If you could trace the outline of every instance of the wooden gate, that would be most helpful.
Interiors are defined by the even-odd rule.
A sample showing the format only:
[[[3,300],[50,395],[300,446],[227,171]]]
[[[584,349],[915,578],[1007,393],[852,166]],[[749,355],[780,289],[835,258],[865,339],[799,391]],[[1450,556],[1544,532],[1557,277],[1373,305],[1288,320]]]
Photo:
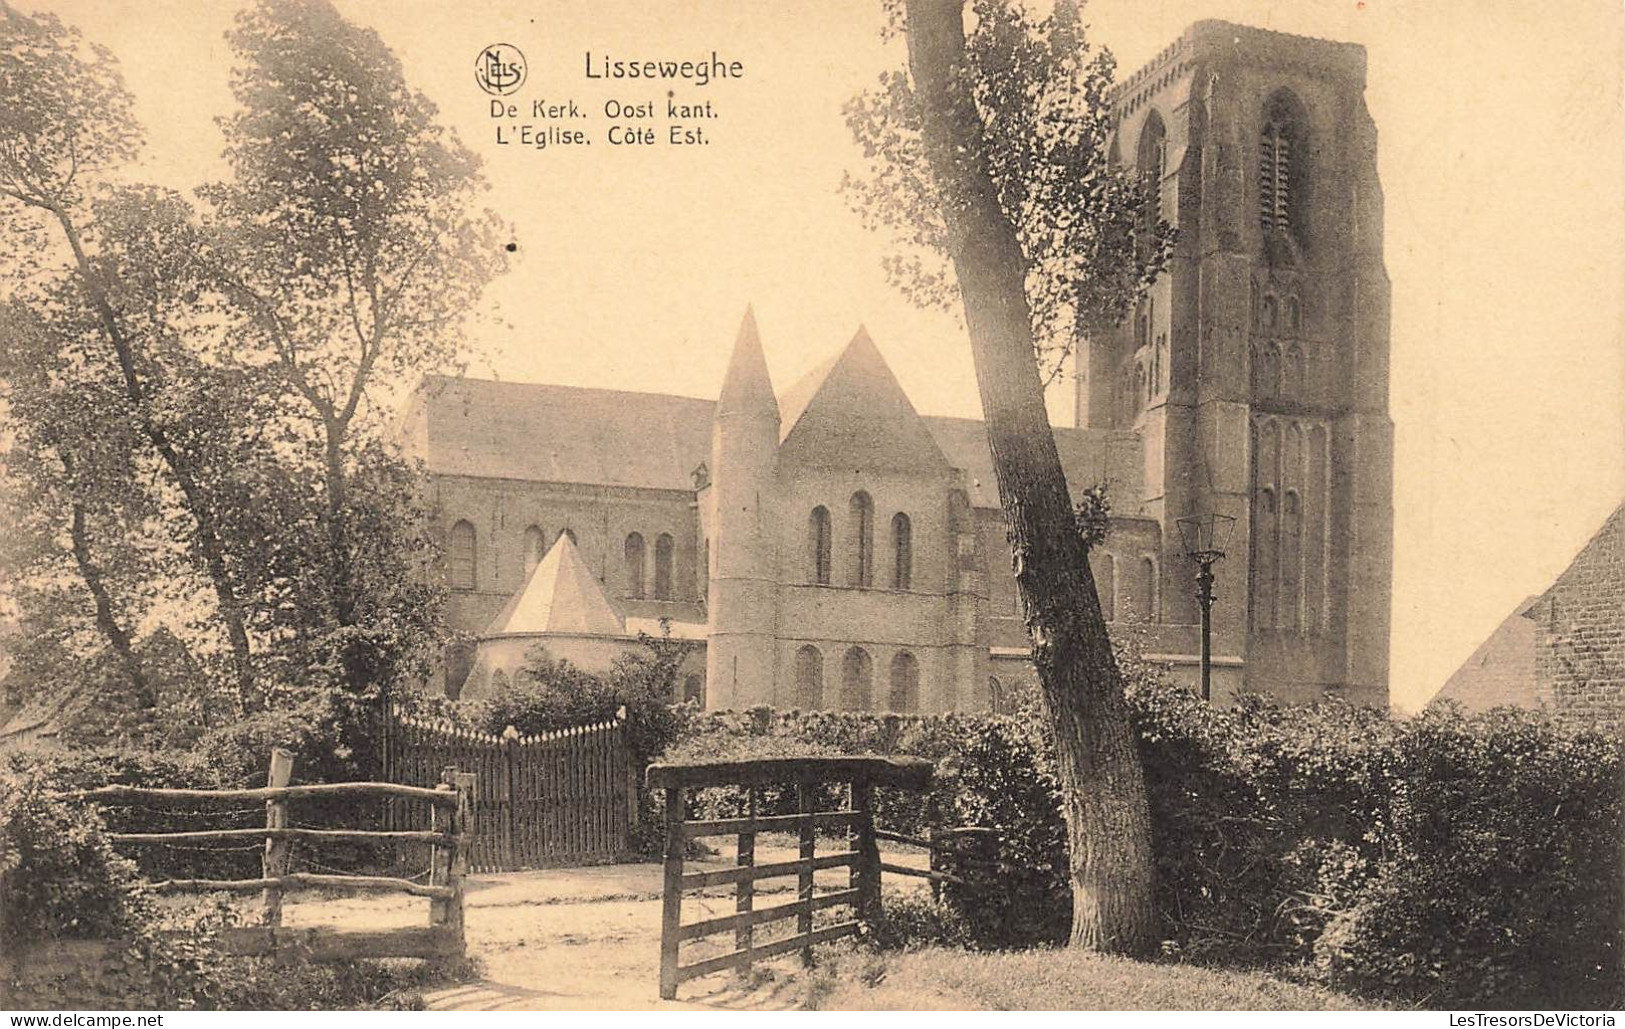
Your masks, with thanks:
[[[525,737],[511,727],[500,736],[413,717],[392,709],[383,730],[383,778],[407,785],[433,785],[446,766],[476,774],[469,853],[471,871],[491,872],[613,862],[630,856],[630,833],[636,819],[636,785],[622,719]],[[385,812],[386,828],[408,828],[416,813],[391,801]]]

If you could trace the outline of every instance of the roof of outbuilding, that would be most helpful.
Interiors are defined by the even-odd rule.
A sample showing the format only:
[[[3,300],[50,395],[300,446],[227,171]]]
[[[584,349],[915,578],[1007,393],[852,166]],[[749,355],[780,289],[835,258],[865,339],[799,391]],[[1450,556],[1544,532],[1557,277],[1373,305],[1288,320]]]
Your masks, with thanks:
[[[624,618],[605,595],[601,585],[583,560],[569,535],[561,533],[551,549],[488,627],[485,636],[545,633],[620,635],[626,631]]]

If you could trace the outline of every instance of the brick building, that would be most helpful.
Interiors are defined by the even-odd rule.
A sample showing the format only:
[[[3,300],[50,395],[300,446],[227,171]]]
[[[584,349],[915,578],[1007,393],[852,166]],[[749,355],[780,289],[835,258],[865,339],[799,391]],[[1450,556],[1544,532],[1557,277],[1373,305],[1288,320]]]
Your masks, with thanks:
[[[1382,259],[1382,206],[1361,47],[1202,21],[1118,87],[1112,155],[1158,183],[1164,217],[1181,232],[1170,266],[1123,328],[1090,341],[1077,377],[1076,426],[1055,431],[1073,493],[1107,481],[1114,509],[1109,541],[1091,557],[1109,620],[1139,625],[1146,653],[1194,680],[1198,649],[1192,566],[1182,553],[1176,519],[1214,512],[1237,518],[1214,609],[1214,691],[1221,699],[1244,687],[1296,701],[1332,695],[1386,707],[1391,560],[1391,423],[1388,417],[1388,282]],[[686,688],[714,708],[758,704],[912,710],[987,709],[1031,671],[982,423],[918,415],[866,332],[782,394],[770,379],[753,318],[747,314],[717,400],[449,379],[427,380],[407,414],[405,436],[434,472],[456,624],[506,649],[535,626],[493,621],[560,539],[598,580],[625,630],[598,634],[605,643],[669,619],[674,631],[704,645]],[[490,686],[469,654],[451,665],[450,687],[472,694]]]
[[[1625,507],[1618,507],[1550,588],[1540,595],[1526,600],[1448,680],[1433,702],[1452,701],[1473,712],[1501,706],[1548,710],[1565,725],[1617,732],[1625,727]]]

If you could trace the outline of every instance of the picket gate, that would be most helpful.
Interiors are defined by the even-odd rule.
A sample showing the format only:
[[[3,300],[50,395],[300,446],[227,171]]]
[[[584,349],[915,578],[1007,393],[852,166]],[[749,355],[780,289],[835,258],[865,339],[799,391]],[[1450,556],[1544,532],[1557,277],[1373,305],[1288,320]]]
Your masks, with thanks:
[[[630,836],[636,817],[636,779],[622,718],[525,737],[512,728],[500,735],[465,729],[445,722],[419,718],[392,707],[383,722],[382,771],[384,780],[409,785],[434,784],[447,766],[474,773],[477,779],[471,814],[469,865],[473,872],[494,872],[614,862],[630,856]],[[391,800],[384,813],[386,828],[408,828],[417,819],[417,813]]]

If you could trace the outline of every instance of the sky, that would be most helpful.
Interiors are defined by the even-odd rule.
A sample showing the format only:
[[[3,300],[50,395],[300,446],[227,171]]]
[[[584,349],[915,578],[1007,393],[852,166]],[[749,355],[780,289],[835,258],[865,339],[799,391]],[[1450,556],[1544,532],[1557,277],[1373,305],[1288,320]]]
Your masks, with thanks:
[[[471,375],[714,397],[745,305],[754,304],[771,373],[780,391],[866,326],[921,412],[976,417],[979,409],[967,338],[957,314],[915,310],[884,281],[885,241],[863,230],[837,191],[843,170],[859,167],[841,106],[904,56],[879,40],[879,0],[771,4],[742,0],[337,2],[347,17],[376,29],[457,134],[485,159],[489,204],[513,224],[513,267],[478,303],[481,352]],[[1616,0],[1566,0],[1561,4],[1476,0],[1091,0],[1084,9],[1094,42],[1112,49],[1125,76],[1203,17],[1364,44],[1369,58],[1367,101],[1379,132],[1379,169],[1386,196],[1386,263],[1393,282],[1391,412],[1396,425],[1392,697],[1397,708],[1414,711],[1524,598],[1547,588],[1625,495],[1625,16]],[[222,174],[217,117],[231,108],[224,34],[238,5],[227,0],[20,0],[24,10],[51,9],[118,56],[148,135],[139,175],[184,190]],[[575,101],[594,118],[577,123],[599,136],[606,101],[665,103],[663,86],[584,79],[584,53],[639,60],[720,58],[744,63],[744,77],[681,90],[682,98],[713,102],[705,147],[501,146],[486,96],[473,81],[476,55],[498,41],[523,50],[530,78],[515,100]],[[1070,424],[1070,402],[1058,391],[1051,408],[1056,424]]]

